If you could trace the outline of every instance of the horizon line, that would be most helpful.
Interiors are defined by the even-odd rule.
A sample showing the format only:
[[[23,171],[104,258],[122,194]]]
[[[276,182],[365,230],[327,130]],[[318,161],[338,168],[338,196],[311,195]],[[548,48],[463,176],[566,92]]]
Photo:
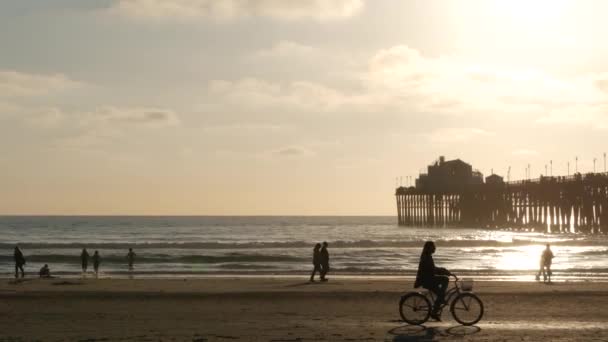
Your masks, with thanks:
[[[223,214],[225,215],[201,214],[0,214],[0,218],[3,217],[397,217],[397,215],[295,215],[291,214],[287,215],[243,215],[239,214],[233,215]]]

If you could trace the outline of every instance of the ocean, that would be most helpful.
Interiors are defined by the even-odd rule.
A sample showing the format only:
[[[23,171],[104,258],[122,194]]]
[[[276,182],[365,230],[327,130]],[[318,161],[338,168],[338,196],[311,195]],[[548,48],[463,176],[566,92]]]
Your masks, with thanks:
[[[66,277],[82,277],[79,256],[83,247],[91,254],[98,249],[102,259],[100,277],[120,278],[124,277],[155,278],[225,276],[296,276],[306,278],[311,270],[312,248],[316,242],[328,241],[331,259],[331,276],[370,277],[414,277],[424,241],[433,240],[438,245],[434,259],[438,266],[446,267],[457,274],[475,279],[524,281],[533,279],[538,269],[540,256],[545,244],[549,242],[556,257],[553,261],[554,279],[558,281],[589,281],[608,280],[608,236],[556,235],[525,232],[465,229],[398,227],[396,217],[217,217],[70,216],[2,216],[0,220],[0,277],[12,277],[14,273],[13,248],[17,243],[27,258],[26,274],[34,275],[44,263],[49,264],[53,274]],[[128,270],[126,255],[130,247],[137,253],[134,270]],[[88,276],[92,275],[91,262]]]

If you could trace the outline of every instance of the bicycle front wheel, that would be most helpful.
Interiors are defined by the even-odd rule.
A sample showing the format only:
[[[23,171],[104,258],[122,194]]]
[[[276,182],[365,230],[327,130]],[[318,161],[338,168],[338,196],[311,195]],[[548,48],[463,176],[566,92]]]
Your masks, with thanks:
[[[403,320],[408,323],[414,325],[420,325],[426,322],[429,318],[431,310],[431,305],[428,299],[423,295],[414,291],[403,296],[400,301],[399,308],[400,315]]]
[[[451,305],[450,310],[455,320],[461,324],[469,326],[477,323],[482,318],[484,311],[484,307],[482,302],[475,294],[469,293],[461,293],[452,301]]]

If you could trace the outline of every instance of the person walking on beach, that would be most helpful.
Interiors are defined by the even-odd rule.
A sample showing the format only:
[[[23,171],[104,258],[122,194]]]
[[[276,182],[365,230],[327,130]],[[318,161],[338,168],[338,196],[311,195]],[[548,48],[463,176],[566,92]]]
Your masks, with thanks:
[[[551,283],[551,278],[552,272],[551,270],[552,260],[554,257],[554,255],[550,248],[550,244],[547,244],[546,247],[541,256],[541,268],[540,272],[542,272],[543,277],[543,281]],[[539,272],[538,278],[540,278],[540,274]]]
[[[312,273],[310,277],[310,282],[314,282],[314,277],[317,272],[322,273],[321,258],[320,249],[322,244],[318,243],[314,246],[313,253],[313,257],[312,261],[313,265],[313,269]]]
[[[328,243],[323,241],[322,246],[322,247],[320,251],[320,262],[321,266],[320,279],[324,282],[329,280],[326,277],[326,276],[330,269],[329,262],[329,254],[327,249],[328,245]]]
[[[83,248],[83,249],[80,256],[82,269],[82,272],[85,273],[87,272],[88,265],[88,261],[90,256],[87,251],[86,248]]]
[[[136,254],[135,253],[132,249],[133,248],[129,248],[129,252],[127,254],[127,258],[128,262],[129,270],[133,270],[134,266],[134,262]]]
[[[96,277],[98,274],[100,262],[101,261],[100,258],[99,252],[96,250],[93,255],[92,258],[94,270]]]
[[[440,321],[439,310],[441,304],[445,303],[445,295],[448,285],[450,272],[444,268],[436,267],[432,255],[437,250],[433,241],[427,241],[424,245],[420,258],[420,261],[414,286],[415,288],[422,287],[431,291],[437,295],[431,316],[435,320]]]
[[[23,267],[26,263],[25,257],[21,251],[18,246],[15,246],[14,251],[15,272],[15,278],[19,278],[18,277],[19,270],[21,273],[21,278],[24,278],[24,269]]]

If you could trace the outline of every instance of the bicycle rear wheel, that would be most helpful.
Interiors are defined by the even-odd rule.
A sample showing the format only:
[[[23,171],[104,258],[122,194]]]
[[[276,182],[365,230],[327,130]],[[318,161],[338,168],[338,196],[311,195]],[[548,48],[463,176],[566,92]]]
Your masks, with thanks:
[[[428,299],[423,295],[419,293],[415,292],[411,292],[401,297],[399,305],[399,310],[401,318],[406,322],[413,325],[420,325],[426,322],[429,318],[431,311],[431,305]]]
[[[451,305],[450,310],[455,320],[461,324],[467,326],[476,324],[482,318],[484,311],[484,307],[482,302],[475,294],[469,293],[461,293],[452,301]]]

